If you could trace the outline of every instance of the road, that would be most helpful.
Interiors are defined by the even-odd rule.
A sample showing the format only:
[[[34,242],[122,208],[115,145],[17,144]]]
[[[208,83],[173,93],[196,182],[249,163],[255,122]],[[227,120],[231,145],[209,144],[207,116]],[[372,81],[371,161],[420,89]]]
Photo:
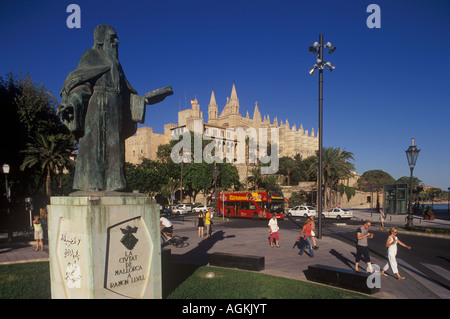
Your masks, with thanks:
[[[399,245],[398,246],[397,260],[399,265],[400,274],[402,274],[402,268],[415,276],[426,278],[431,283],[439,285],[442,290],[447,291],[450,297],[450,250],[449,248],[450,240],[445,238],[415,235],[400,232],[397,237],[407,245],[412,247],[411,251]],[[328,236],[348,243],[352,245],[356,245],[356,230],[363,222],[355,220],[344,220],[324,219],[322,222],[322,236]],[[385,260],[386,252],[385,243],[388,235],[387,228],[382,231],[378,224],[371,226],[369,231],[374,233],[374,238],[369,241],[369,246],[371,254],[375,254]],[[260,220],[254,221],[250,219],[232,218],[229,222],[222,225],[222,227],[244,228],[249,227],[258,227],[267,228],[268,221],[264,220]],[[280,229],[300,229],[303,225],[306,219],[299,217],[293,217],[279,222]],[[386,273],[391,274],[391,269]],[[317,244],[320,246],[320,239]],[[385,265],[379,265],[381,268]],[[318,223],[316,220],[316,228]]]

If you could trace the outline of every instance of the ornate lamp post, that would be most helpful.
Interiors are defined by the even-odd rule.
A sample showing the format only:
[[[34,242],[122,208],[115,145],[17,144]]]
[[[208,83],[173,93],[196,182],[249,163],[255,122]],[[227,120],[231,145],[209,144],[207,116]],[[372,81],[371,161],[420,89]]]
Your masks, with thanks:
[[[413,172],[420,150],[414,144],[414,138],[412,138],[412,145],[405,151],[410,169],[410,174],[409,197],[408,206],[407,227],[412,227],[413,225],[412,199],[412,190]]]
[[[323,69],[327,66],[331,72],[336,68],[329,62],[323,62],[323,50],[326,46],[329,50],[329,54],[335,51],[336,47],[332,46],[331,42],[327,42],[324,46],[323,39],[323,34],[320,34],[319,38],[319,42],[315,42],[312,46],[309,47],[309,51],[314,54],[316,54],[316,63],[313,67],[309,72],[312,75],[314,75],[316,69],[319,69],[319,155],[318,166],[319,164],[318,173],[318,202],[317,206],[318,218],[318,234],[317,238],[321,239],[322,235],[322,156],[323,134],[323,124],[322,126],[323,118]]]

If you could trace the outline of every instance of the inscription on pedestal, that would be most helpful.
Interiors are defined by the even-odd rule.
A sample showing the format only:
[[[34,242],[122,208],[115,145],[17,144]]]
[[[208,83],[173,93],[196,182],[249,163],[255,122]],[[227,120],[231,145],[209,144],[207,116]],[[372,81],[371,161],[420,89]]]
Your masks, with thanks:
[[[64,293],[67,298],[70,298],[79,293],[80,291],[89,287],[88,279],[89,279],[88,257],[85,253],[85,247],[88,242],[85,235],[81,234],[78,227],[79,225],[66,218],[61,218],[59,221],[58,233],[56,239],[56,248],[55,253],[57,257],[57,264],[60,276],[59,279],[63,283]]]
[[[81,277],[82,279],[81,269],[79,265],[80,263],[81,256],[79,248],[82,243],[82,237],[69,233],[65,232],[61,234],[60,239],[61,254],[63,257],[63,278],[66,284],[67,288],[81,288]]]
[[[119,223],[108,228],[107,235],[107,250],[104,288],[126,297],[135,298],[141,298],[149,278],[151,259],[153,248],[148,231],[141,217],[137,217]]]

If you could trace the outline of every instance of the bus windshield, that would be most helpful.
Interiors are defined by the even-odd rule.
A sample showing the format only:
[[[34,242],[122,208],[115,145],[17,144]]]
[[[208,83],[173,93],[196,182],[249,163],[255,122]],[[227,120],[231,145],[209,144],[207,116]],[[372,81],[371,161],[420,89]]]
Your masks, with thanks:
[[[285,209],[285,204],[284,200],[272,200],[272,202],[270,205],[270,212],[272,213],[276,213],[281,214],[279,213],[284,213]]]

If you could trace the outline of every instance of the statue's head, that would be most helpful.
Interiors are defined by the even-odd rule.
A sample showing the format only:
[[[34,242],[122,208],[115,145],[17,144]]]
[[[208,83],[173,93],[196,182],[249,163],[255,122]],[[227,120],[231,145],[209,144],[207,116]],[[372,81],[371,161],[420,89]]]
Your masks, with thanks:
[[[94,31],[94,48],[101,49],[110,56],[113,57],[118,58],[118,49],[119,41],[116,32],[113,27],[105,24],[101,24],[96,27]]]

